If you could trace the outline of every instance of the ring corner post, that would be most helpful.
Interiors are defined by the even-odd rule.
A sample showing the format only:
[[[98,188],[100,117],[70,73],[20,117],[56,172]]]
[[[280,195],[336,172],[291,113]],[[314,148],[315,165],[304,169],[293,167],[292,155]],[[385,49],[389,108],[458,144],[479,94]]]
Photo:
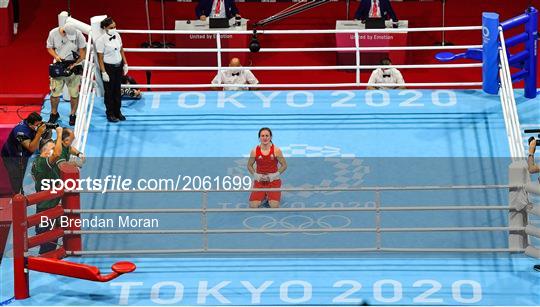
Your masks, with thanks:
[[[485,92],[491,94],[497,94],[499,89],[498,70],[499,72],[498,39],[499,15],[495,13],[487,12],[482,13],[482,44],[483,48],[482,57],[483,62],[482,69],[482,87]]]
[[[61,178],[64,183],[70,180],[77,182],[79,181],[80,177],[79,169],[75,166],[67,163],[65,163],[60,166]],[[62,198],[62,208],[69,210],[80,210],[80,193],[66,192]],[[69,252],[78,251],[82,250],[81,234],[66,234],[64,237],[64,249]],[[80,221],[80,213],[69,213],[67,215],[69,222],[69,226],[65,229],[70,231],[80,230],[80,226],[76,226],[75,221]],[[79,188],[79,183],[77,183],[77,187],[75,189]]]
[[[26,266],[27,238],[27,198],[21,194],[17,194],[12,199],[12,211],[13,233],[13,263],[14,285],[14,295],[17,300],[29,298],[30,297],[29,288],[29,275]]]
[[[528,57],[525,66],[528,73],[524,79],[525,80],[524,91],[524,96],[529,99],[536,98],[537,94],[537,50],[538,28],[538,10],[533,7],[528,7],[527,14],[529,15],[529,19],[525,26],[525,30],[528,36],[528,39],[525,43],[525,48],[528,52]]]

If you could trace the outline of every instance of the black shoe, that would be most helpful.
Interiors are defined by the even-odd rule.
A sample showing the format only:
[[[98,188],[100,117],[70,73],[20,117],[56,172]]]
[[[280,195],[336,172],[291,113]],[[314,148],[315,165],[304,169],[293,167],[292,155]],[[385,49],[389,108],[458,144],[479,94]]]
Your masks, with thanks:
[[[261,203],[260,207],[263,208],[271,208],[270,203],[269,205],[269,201],[267,197],[265,197],[261,202]]]
[[[48,123],[52,123],[52,124],[56,123],[60,116],[59,113],[53,114],[55,113],[51,113],[49,118]]]
[[[113,122],[115,123],[119,121],[119,119],[114,116],[110,115],[107,115],[107,119],[109,122]]]
[[[121,121],[125,121],[126,119],[126,118],[122,113],[118,113],[120,114],[116,117]]]
[[[70,115],[69,118],[69,124],[70,126],[74,126],[76,121],[76,115],[74,114],[72,115]]]

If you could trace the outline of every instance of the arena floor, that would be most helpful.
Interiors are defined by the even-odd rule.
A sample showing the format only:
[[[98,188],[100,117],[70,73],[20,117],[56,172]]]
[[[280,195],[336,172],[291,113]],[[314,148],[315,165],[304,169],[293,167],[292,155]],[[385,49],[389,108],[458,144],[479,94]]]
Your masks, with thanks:
[[[188,176],[245,176],[246,156],[258,142],[257,131],[265,125],[273,129],[274,143],[282,148],[290,166],[283,177],[284,187],[506,184],[509,150],[499,98],[474,90],[336,91],[179,92],[147,93],[142,101],[125,102],[123,112],[129,120],[115,124],[106,123],[101,101],[96,102],[86,150],[89,161],[82,171],[82,176],[122,175],[128,178],[175,178],[180,174]],[[314,305],[540,305],[539,274],[531,269],[537,261],[519,254],[393,253],[388,254],[322,253],[291,254],[275,253],[238,254],[230,255],[198,254],[142,257],[133,253],[112,258],[84,257],[73,260],[96,265],[105,273],[114,261],[126,259],[135,263],[138,269],[109,283],[100,284],[34,272],[30,274],[31,298],[10,304],[34,305]],[[341,208],[373,206],[374,193],[306,192],[283,193],[283,208],[299,208],[299,212],[209,213],[206,223],[211,228],[266,228],[270,220],[285,227],[306,229],[329,226],[334,228],[374,227],[373,212],[345,212]],[[280,235],[259,233],[208,236],[209,248],[348,248],[373,246],[376,235],[367,233],[285,233]],[[385,247],[446,248],[507,248],[507,232],[419,233],[383,234],[382,243]],[[393,212],[382,215],[382,227],[503,226],[507,224],[507,212]],[[508,191],[386,192],[380,196],[381,206],[494,205],[507,204]],[[132,194],[83,194],[81,208],[201,208],[201,193]],[[83,235],[86,250],[124,250],[154,248],[201,249],[201,235],[164,236],[132,235]],[[208,193],[208,208],[242,208],[247,206],[248,192]],[[199,214],[176,215],[151,215],[160,220],[160,229],[200,229],[202,223]],[[522,128],[533,128],[540,118],[539,99],[526,100],[518,90],[516,96]],[[11,258],[2,262],[2,302],[12,297]],[[302,212],[301,207],[336,207],[335,212]],[[69,106],[63,103],[59,113],[67,115]],[[26,178],[28,187],[32,186],[31,178]]]

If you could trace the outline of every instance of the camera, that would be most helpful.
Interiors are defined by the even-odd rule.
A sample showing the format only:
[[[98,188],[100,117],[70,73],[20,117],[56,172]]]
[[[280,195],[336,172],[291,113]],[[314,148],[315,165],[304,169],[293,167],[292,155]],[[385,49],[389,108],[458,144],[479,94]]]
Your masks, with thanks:
[[[41,125],[44,125],[46,128],[42,135],[42,140],[51,139],[53,134],[52,130],[56,129],[60,125],[56,123],[51,123],[45,122]]]
[[[55,129],[59,127],[59,124],[57,123],[52,123],[46,122],[44,123],[43,123],[46,127],[47,130]]]
[[[529,130],[524,130],[524,133],[540,133],[540,129],[527,129]],[[536,147],[540,146],[540,134],[537,135],[536,143]],[[531,136],[528,140],[528,144],[532,143],[530,142],[536,138],[532,136]]]

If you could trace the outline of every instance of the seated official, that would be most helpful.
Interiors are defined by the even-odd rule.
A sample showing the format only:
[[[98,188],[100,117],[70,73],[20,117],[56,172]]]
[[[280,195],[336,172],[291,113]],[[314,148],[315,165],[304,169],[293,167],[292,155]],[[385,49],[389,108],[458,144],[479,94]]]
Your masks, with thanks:
[[[398,19],[395,13],[392,8],[391,4],[389,0],[362,0],[360,5],[357,10],[355,14],[355,19],[360,20],[364,22],[369,18],[374,19],[378,19],[382,18],[383,20],[392,19],[396,26],[397,25]]]
[[[378,68],[373,71],[369,79],[368,83],[375,84],[393,83],[398,84],[403,84],[405,83],[402,75],[400,71],[395,68],[389,67],[387,68]],[[386,86],[380,85],[382,86],[368,86],[367,88],[368,90],[379,89],[404,89],[404,86]],[[380,65],[388,66],[392,64],[390,58],[385,58],[380,61]]]
[[[195,11],[197,19],[199,19],[203,21],[207,19],[207,17],[214,18],[224,18],[241,17],[237,8],[234,0],[200,0],[197,5]]]
[[[212,81],[212,84],[258,84],[259,82],[252,72],[249,70],[223,70],[219,71]],[[223,90],[233,91],[244,90],[249,90],[249,88],[247,87],[224,86]],[[229,64],[229,67],[240,67],[242,66],[238,58],[232,58]]]

